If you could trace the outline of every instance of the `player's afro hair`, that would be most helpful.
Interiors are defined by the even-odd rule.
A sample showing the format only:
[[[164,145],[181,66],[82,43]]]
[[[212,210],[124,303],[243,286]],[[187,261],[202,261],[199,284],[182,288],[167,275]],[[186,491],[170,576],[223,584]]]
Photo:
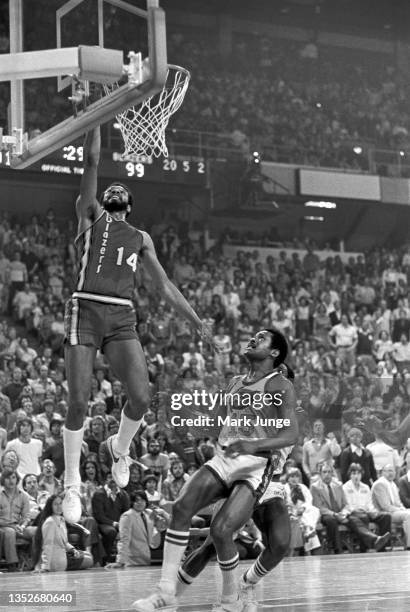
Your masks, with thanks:
[[[275,368],[285,361],[288,353],[288,344],[286,339],[283,333],[273,328],[265,328],[264,331],[268,331],[272,337],[271,344],[271,348],[279,349],[279,355],[275,358],[273,364]]]

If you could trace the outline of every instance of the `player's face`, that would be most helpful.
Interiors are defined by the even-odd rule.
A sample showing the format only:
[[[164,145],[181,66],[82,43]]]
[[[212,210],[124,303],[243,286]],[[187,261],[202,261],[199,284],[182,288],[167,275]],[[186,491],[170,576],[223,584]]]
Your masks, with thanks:
[[[256,333],[255,336],[250,339],[245,349],[244,353],[248,360],[252,361],[256,361],[263,360],[270,356],[276,356],[277,352],[271,347],[272,337],[271,333],[265,330],[263,330]]]
[[[108,187],[103,194],[102,203],[103,206],[109,213],[126,211],[128,207],[129,195],[126,189],[120,185],[113,184]]]

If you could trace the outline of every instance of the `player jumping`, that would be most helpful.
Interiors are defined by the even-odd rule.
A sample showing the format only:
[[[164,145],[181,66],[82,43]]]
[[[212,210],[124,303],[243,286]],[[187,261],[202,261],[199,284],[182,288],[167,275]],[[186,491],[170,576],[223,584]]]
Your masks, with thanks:
[[[166,534],[161,578],[157,592],[146,598],[134,602],[133,607],[138,612],[152,612],[162,608],[176,605],[176,587],[178,571],[189,537],[189,527],[192,516],[208,504],[218,499],[229,497],[212,521],[211,534],[217,553],[223,581],[220,612],[239,612],[243,605],[238,599],[237,569],[239,558],[234,542],[234,532],[249,519],[255,505],[262,497],[272,479],[279,478],[290,447],[296,442],[298,431],[295,412],[296,400],[292,384],[277,369],[287,356],[287,343],[283,335],[276,330],[265,329],[258,332],[249,342],[244,352],[251,366],[247,375],[234,377],[228,386],[227,393],[240,397],[240,403],[227,404],[227,423],[223,425],[218,440],[216,455],[193,475],[174,504],[171,525]],[[289,426],[276,430],[263,419],[288,419]],[[278,402],[269,402],[269,398],[281,398]]]
[[[79,265],[76,289],[66,306],[65,325],[65,356],[67,380],[69,389],[69,405],[64,433],[65,478],[64,517],[69,522],[78,522],[81,514],[79,462],[83,437],[83,423],[86,412],[95,357],[97,349],[102,349],[116,376],[123,384],[128,400],[123,409],[118,434],[107,439],[113,461],[112,474],[118,486],[125,487],[129,480],[128,454],[131,441],[139,429],[143,415],[150,406],[149,382],[146,361],[136,331],[136,315],[132,300],[136,279],[137,265],[143,265],[162,297],[193,325],[203,338],[212,343],[211,334],[179,291],[170,281],[157,258],[152,240],[146,232],[137,229],[126,221],[133,204],[132,194],[127,187],[119,183],[110,184],[97,201],[97,172],[100,154],[100,129],[97,128],[86,135],[84,146],[84,167],[76,209],[78,220],[78,234],[75,241]]]

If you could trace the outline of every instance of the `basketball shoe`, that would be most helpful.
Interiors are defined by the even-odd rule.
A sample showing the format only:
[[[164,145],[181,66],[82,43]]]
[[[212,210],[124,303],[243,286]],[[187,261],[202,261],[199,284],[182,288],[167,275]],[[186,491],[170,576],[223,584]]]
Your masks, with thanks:
[[[80,494],[78,486],[74,485],[66,488],[64,497],[62,503],[62,507],[64,519],[69,523],[78,523],[81,518],[82,509],[81,500]]]
[[[115,434],[107,439],[107,446],[111,456],[112,460],[112,476],[118,487],[122,488],[126,487],[129,481],[130,472],[129,469],[129,455],[120,455],[116,454],[113,448],[113,443],[115,439]]]
[[[242,612],[243,610],[243,600],[241,600],[238,596],[238,599],[232,602],[221,602],[217,604],[213,605],[212,612]]]
[[[246,604],[252,603],[256,603],[257,599],[256,598],[256,584],[248,583],[250,582],[245,581],[244,575],[242,575],[239,582],[239,595],[242,601]]]
[[[155,592],[147,598],[136,600],[130,607],[137,612],[154,612],[157,610],[163,610],[169,612],[176,612],[177,603],[176,598],[173,594],[167,592],[159,587],[157,587]]]

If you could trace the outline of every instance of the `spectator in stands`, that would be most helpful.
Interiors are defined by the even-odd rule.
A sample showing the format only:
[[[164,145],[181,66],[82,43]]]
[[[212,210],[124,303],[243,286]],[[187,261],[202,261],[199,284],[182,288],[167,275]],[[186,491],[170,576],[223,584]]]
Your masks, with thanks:
[[[38,486],[40,491],[46,491],[50,495],[56,495],[62,493],[62,485],[60,480],[55,476],[56,472],[56,467],[54,463],[49,459],[43,459],[41,466],[41,474],[38,478]]]
[[[16,571],[18,563],[18,558],[16,546],[16,538],[19,537],[31,541],[37,528],[29,526],[31,520],[30,515],[30,506],[28,493],[18,488],[18,484],[21,480],[18,474],[14,469],[6,468],[1,472],[0,485],[0,546],[7,562],[8,571]]]
[[[406,368],[410,368],[410,344],[408,336],[404,333],[402,333],[398,342],[394,342],[393,345],[392,356],[399,371],[402,372]]]
[[[82,501],[86,515],[92,516],[92,498],[96,490],[98,490],[102,485],[102,477],[98,463],[92,459],[86,459],[81,465],[81,483],[80,490]]]
[[[368,529],[364,520],[354,512],[350,512],[342,485],[337,481],[333,479],[333,467],[325,463],[320,466],[320,480],[311,486],[311,490],[313,498],[313,504],[319,508],[321,515],[321,521],[325,525],[329,541],[336,555],[342,552],[342,543],[339,530],[339,525],[344,525],[354,532],[358,538],[363,549],[366,549],[374,546],[377,551],[381,550],[389,540],[390,534],[386,533],[382,536],[377,536]]]
[[[324,424],[322,420],[318,419],[313,423],[313,438],[307,441],[303,445],[303,470],[309,479],[312,473],[317,471],[318,464],[331,461],[341,453],[341,449],[333,433],[329,433],[326,438],[324,432]]]
[[[184,465],[182,461],[177,459],[171,463],[169,476],[163,481],[162,486],[162,493],[164,500],[170,502],[174,502],[179,495],[181,490],[188,478],[187,474],[186,474],[184,469]]]
[[[6,447],[6,451],[11,450],[15,451],[19,459],[18,473],[21,479],[28,473],[32,473],[39,476],[41,470],[40,465],[40,461],[43,450],[43,443],[39,440],[32,437],[33,429],[33,423],[31,419],[27,417],[23,417],[17,421],[16,426],[17,434],[17,438],[8,442]]]
[[[332,345],[337,351],[337,354],[347,365],[350,369],[355,363],[355,357],[358,340],[358,335],[357,330],[354,326],[350,324],[347,315],[342,314],[340,322],[332,327],[329,333],[329,338]]]
[[[148,500],[146,494],[142,491],[133,491],[130,496],[130,509],[122,514],[119,523],[119,531],[118,554],[115,562],[106,566],[106,569],[110,569],[134,566],[150,565],[151,561],[151,549],[157,548],[161,542],[161,532],[165,531],[170,521],[170,517],[164,510],[157,508],[150,510],[148,508]]]
[[[91,568],[93,564],[93,560],[92,556],[89,552],[77,549],[68,541],[67,525],[62,515],[62,497],[59,495],[50,495],[40,516],[38,528],[35,539],[35,554],[33,560],[37,571],[45,572],[87,569]]]
[[[382,470],[382,474],[378,480],[374,483],[371,490],[373,503],[377,510],[390,513],[393,525],[401,525],[405,533],[407,550],[410,550],[410,509],[405,508],[401,501],[398,488],[394,481],[396,473],[395,467],[391,464],[386,464]]]
[[[111,414],[115,406],[120,413],[126,401],[126,396],[123,392],[122,383],[118,380],[115,379],[112,383],[112,395],[106,399],[106,410],[107,414]]]
[[[15,367],[12,373],[12,378],[10,382],[3,387],[2,391],[10,400],[12,410],[15,410],[18,406],[18,401],[21,394],[24,388],[25,384],[23,377],[23,372],[21,368]]]
[[[107,439],[107,425],[105,420],[102,416],[98,415],[93,417],[90,422],[88,432],[85,436],[85,440],[88,446],[90,452],[98,454],[100,445],[103,441]]]
[[[102,541],[105,553],[105,561],[109,561],[112,554],[114,543],[117,538],[119,529],[119,521],[122,514],[129,509],[130,505],[128,494],[124,491],[118,488],[111,474],[108,474],[105,481],[104,488],[96,490],[92,498],[92,511],[102,537]]]
[[[9,297],[9,311],[11,311],[11,305],[13,304],[13,300],[16,293],[24,288],[24,284],[28,281],[28,274],[26,266],[21,260],[21,254],[18,250],[14,254],[9,266],[9,280],[10,284]]]
[[[340,470],[342,482],[346,483],[350,477],[349,474],[349,469],[352,464],[358,464],[362,467],[361,482],[370,487],[377,478],[377,474],[374,464],[373,456],[370,450],[362,445],[363,434],[359,428],[351,428],[348,433],[349,445],[342,450],[339,459]]]
[[[24,323],[27,329],[31,329],[31,325],[29,321],[33,310],[38,305],[38,297],[32,290],[29,283],[27,281],[21,290],[15,293],[12,303],[15,315],[15,320],[20,323]]]
[[[312,495],[308,488],[302,483],[300,470],[295,467],[289,469],[286,475],[286,482],[285,487],[287,503],[291,520],[291,549],[297,548],[301,543],[306,553],[319,549],[321,545],[316,530],[316,526],[320,517],[320,511],[312,502]]]
[[[43,412],[37,414],[36,419],[45,435],[49,438],[51,431],[50,433],[51,422],[57,420],[61,420],[61,416],[55,409],[55,403],[54,399],[48,398],[42,402],[42,406]]]
[[[367,445],[366,449],[370,451],[373,457],[375,468],[378,476],[380,476],[383,468],[386,464],[393,465],[397,475],[401,464],[398,452],[388,444],[383,441],[382,436],[375,432],[375,441]]]
[[[30,526],[36,526],[37,519],[41,511],[44,507],[45,503],[49,496],[48,492],[39,490],[37,477],[33,474],[27,474],[23,479],[22,484],[23,490],[27,493],[29,497],[30,509]]]
[[[163,480],[167,478],[170,462],[167,454],[160,452],[160,445],[157,439],[153,438],[148,441],[147,448],[148,452],[141,457],[140,462],[159,478]]]
[[[145,492],[148,502],[148,508],[152,509],[160,506],[162,499],[161,493],[158,489],[158,485],[159,479],[156,475],[147,471],[143,479],[143,484]]]
[[[390,532],[391,528],[391,518],[389,513],[385,512],[378,512],[372,502],[370,487],[361,481],[364,473],[362,466],[358,463],[352,463],[348,469],[349,480],[343,484],[343,488],[347,502],[348,509],[352,515],[358,516],[368,527],[369,521],[376,523],[379,529],[379,534],[385,534]]]
[[[39,375],[37,379],[33,380],[30,384],[32,388],[34,393],[38,392],[43,394],[52,393],[54,396],[56,392],[56,388],[55,384],[49,376],[49,367],[45,364],[40,366],[39,371]]]

